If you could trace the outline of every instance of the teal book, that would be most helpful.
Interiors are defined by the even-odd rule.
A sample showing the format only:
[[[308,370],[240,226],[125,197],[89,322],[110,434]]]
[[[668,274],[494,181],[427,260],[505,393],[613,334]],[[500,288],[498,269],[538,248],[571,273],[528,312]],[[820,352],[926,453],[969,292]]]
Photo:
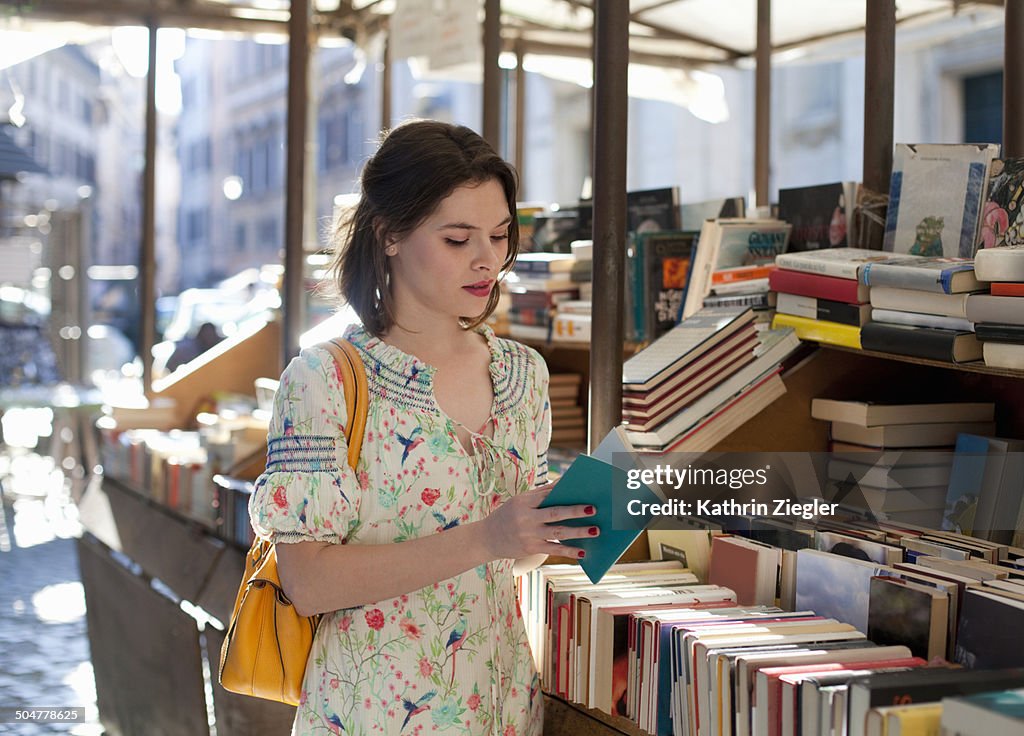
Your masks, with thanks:
[[[663,504],[663,499],[642,484],[634,483],[638,488],[629,488],[627,469],[582,454],[572,464],[540,505],[544,507],[584,504],[595,505],[596,516],[577,518],[558,523],[567,526],[597,526],[600,531],[599,537],[565,540],[564,545],[584,550],[586,555],[579,563],[591,581],[596,584],[635,540],[653,517],[650,513],[631,514],[629,509],[640,510],[640,504]]]

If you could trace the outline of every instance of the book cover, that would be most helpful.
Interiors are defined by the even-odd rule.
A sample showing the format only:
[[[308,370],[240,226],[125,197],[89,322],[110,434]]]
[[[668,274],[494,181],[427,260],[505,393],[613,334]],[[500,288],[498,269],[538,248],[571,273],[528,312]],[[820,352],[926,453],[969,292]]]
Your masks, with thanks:
[[[993,282],[990,286],[990,293],[995,296],[1009,296],[1024,297],[1024,281],[1020,282]]]
[[[973,257],[978,239],[981,212],[991,163],[999,151],[997,144],[897,144],[895,148],[883,248],[889,252],[926,256]]]
[[[1024,370],[1024,346],[1008,343],[986,342],[983,345],[983,358],[986,366],[1020,371]]]
[[[869,301],[869,287],[855,280],[802,272],[780,268],[769,275],[769,287],[774,291],[850,303],[865,303]]]
[[[946,629],[948,621],[948,598],[935,589],[905,580],[888,576],[874,576],[870,583],[868,623],[868,638],[880,645],[905,645],[910,648],[913,655],[928,660],[946,655]]]
[[[779,189],[779,218],[790,223],[793,227],[790,240],[790,252],[796,252],[848,246],[851,240],[848,236],[848,225],[852,223],[852,207],[854,203],[848,197],[856,183],[837,182],[806,187]]]
[[[990,178],[987,197],[983,208],[979,238],[979,249],[985,249],[1007,245],[1017,245],[1024,244],[1024,213],[1021,208],[1024,203],[1024,158],[995,158],[990,166]]]
[[[639,232],[634,239],[634,257],[631,261],[635,340],[644,342],[656,339],[674,327],[685,298],[696,241],[696,234],[679,231]]]
[[[1007,324],[1024,325],[1024,297],[1002,296],[995,296],[983,294],[971,294],[968,298],[964,312],[963,316],[972,322],[979,323],[987,322]]]
[[[947,362],[960,363],[980,360],[982,356],[982,344],[973,332],[959,332],[934,328],[875,322],[870,322],[861,329],[861,347],[866,350],[871,350]]]
[[[710,565],[708,573],[708,582],[734,590],[738,605],[772,605],[775,601],[777,575],[781,559],[777,548],[731,536],[715,536],[712,541]]]
[[[597,583],[641,533],[650,515],[631,516],[626,511],[630,501],[635,500],[641,503],[656,504],[663,500],[645,485],[635,489],[628,488],[626,470],[586,455],[581,455],[572,464],[540,505],[542,507],[565,505],[589,504],[596,506],[596,514],[590,517],[571,519],[558,524],[570,526],[598,526],[600,534],[593,538],[567,540],[564,544],[583,550],[586,556],[579,563],[591,581]]]
[[[713,272],[730,268],[773,264],[777,255],[786,251],[791,226],[778,220],[765,219],[761,220],[724,218],[705,221],[701,230],[694,256],[689,286],[683,308],[683,317],[687,317],[697,312],[710,292]]]
[[[800,339],[858,349],[861,349],[861,335],[863,328],[857,326],[806,318],[788,314],[776,313],[772,320],[772,328],[781,328],[786,327],[793,328]]]
[[[639,233],[680,229],[679,188],[674,186],[655,189],[627,192],[627,231],[631,233]]]
[[[902,262],[908,260],[913,261],[917,258],[874,250],[842,247],[804,252],[787,252],[776,257],[775,262],[778,268],[854,280],[860,279],[863,269],[869,264],[880,262]]]
[[[985,286],[976,277],[973,259],[963,258],[933,257],[905,261],[870,263],[864,265],[861,274],[862,281],[869,286],[886,286],[951,294],[984,290]]]
[[[1024,325],[1003,324],[993,323],[978,323],[975,330],[979,340],[986,342],[999,342],[1019,345],[1024,344]]]
[[[952,698],[944,698],[938,713],[937,719],[944,733],[981,734],[1003,734],[1024,733],[1024,689],[1019,688],[984,692]]]
[[[808,549],[797,551],[796,594],[796,608],[807,609],[852,625],[859,631],[867,633],[870,587],[871,578],[877,575],[889,573],[890,568],[856,557]]]

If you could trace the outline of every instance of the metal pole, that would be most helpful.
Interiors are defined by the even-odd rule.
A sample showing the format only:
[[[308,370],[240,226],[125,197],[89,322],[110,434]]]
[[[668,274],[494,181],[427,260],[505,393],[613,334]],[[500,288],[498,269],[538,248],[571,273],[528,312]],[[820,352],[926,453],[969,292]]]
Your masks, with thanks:
[[[158,25],[152,19],[149,24],[148,58],[149,64],[146,82],[145,136],[145,159],[143,179],[142,228],[141,251],[139,261],[139,296],[141,321],[139,350],[143,368],[143,390],[148,395],[152,393],[153,371],[153,360],[152,349],[155,343],[156,327],[155,310],[155,276],[156,266],[155,251],[156,147],[157,123],[156,95],[157,51]]]
[[[593,285],[594,293],[602,296],[593,303],[594,326],[590,358],[591,377],[589,411],[589,436],[591,450],[614,427],[621,423],[622,414],[623,296],[626,231],[626,179],[628,104],[629,4],[618,0],[595,0],[594,64],[593,227],[594,258]]]
[[[888,193],[892,167],[894,104],[895,32],[895,0],[873,0],[866,4],[865,41],[865,98],[863,176],[866,204]],[[861,234],[859,238],[862,247],[881,249],[885,226],[871,218],[859,218],[858,223]],[[884,221],[884,211],[876,205],[873,212]]]
[[[288,87],[287,110],[286,177],[285,247],[284,261],[282,353],[281,368],[299,351],[299,337],[304,320],[303,267],[306,147],[308,87],[310,7],[309,0],[292,0],[289,23]]]
[[[1024,50],[1020,47],[1024,36],[1024,8],[1019,1],[1009,1],[1005,2],[1004,44],[1003,111],[1003,140],[1002,153],[1003,157],[1017,157],[1024,156],[1024,100],[1021,99],[1024,94]]]
[[[390,33],[387,31],[382,56],[381,93],[381,115],[380,130],[387,130],[391,128],[392,110],[392,67]]]
[[[770,128],[771,104],[771,0],[758,0],[757,8],[755,94],[755,181],[756,207],[766,206],[770,204],[769,188],[770,184]]]
[[[485,14],[483,28],[483,54],[482,135],[498,153],[502,154],[501,135],[502,95],[502,74],[499,64],[499,56],[501,48],[500,0],[484,0]]]
[[[521,199],[524,179],[525,147],[525,120],[526,78],[523,66],[525,54],[522,39],[517,39],[515,46],[516,61],[515,84],[515,98],[514,165],[519,175]]]

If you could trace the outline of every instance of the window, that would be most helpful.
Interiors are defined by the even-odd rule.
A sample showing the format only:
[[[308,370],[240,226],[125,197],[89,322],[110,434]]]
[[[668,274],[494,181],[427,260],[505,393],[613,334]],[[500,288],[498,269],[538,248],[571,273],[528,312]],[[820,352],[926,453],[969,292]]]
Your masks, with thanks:
[[[258,230],[257,244],[261,252],[266,252],[273,247],[275,248],[279,246],[278,225],[277,219],[272,217],[262,220],[259,225]]]
[[[964,142],[983,143],[992,142],[1002,144],[1002,115],[1003,75],[1002,70],[963,78],[964,130]]]
[[[244,223],[239,223],[235,225],[234,234],[234,246],[236,250],[240,252],[245,251],[246,247],[247,233],[247,229]]]

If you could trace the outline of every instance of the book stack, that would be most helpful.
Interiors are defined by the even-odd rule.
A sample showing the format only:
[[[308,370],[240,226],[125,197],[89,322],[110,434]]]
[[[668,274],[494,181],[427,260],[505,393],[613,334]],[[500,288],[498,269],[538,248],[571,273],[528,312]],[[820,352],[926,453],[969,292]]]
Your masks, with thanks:
[[[770,308],[767,277],[774,269],[775,256],[787,250],[791,225],[780,220],[768,219],[717,218],[707,220],[703,223],[694,256],[690,282],[681,314],[683,318],[689,317],[705,306],[749,306],[764,309]]]
[[[1024,370],[1024,243],[979,249],[975,257],[975,267],[977,278],[990,283],[989,294],[974,294],[969,298],[967,306],[967,318],[974,322],[978,340],[982,343],[982,350],[985,364],[994,367]]]
[[[861,277],[863,282],[870,287],[871,321],[862,331],[862,346],[867,349],[949,362],[967,362],[982,358],[982,349],[974,330],[974,324],[968,315],[968,304],[975,294],[987,288],[976,276],[974,260],[967,258],[938,256],[900,261],[869,263],[863,267]]]
[[[684,451],[699,452],[710,448],[785,392],[778,365],[800,344],[792,331],[763,331],[760,336],[755,328],[753,311],[748,308],[707,308],[688,318],[625,363],[623,371],[623,415],[629,440],[642,452]]]
[[[576,448],[584,446],[586,442],[586,416],[580,400],[581,375],[574,373],[556,373],[550,375],[549,396],[552,424],[551,445],[564,448]]]
[[[587,300],[592,299],[592,282],[593,248],[592,239],[574,241],[570,244],[571,252],[575,260],[570,270],[570,279],[579,289],[580,299]]]
[[[772,326],[794,328],[801,339],[859,349],[861,345],[861,329],[870,320],[869,288],[860,280],[861,270],[866,264],[895,259],[893,255],[871,250],[852,248],[829,248],[820,250],[780,254],[775,260],[778,269],[769,276],[770,288],[776,293],[776,312]]]
[[[812,401],[812,418],[830,422],[830,449],[834,452],[853,452],[869,450],[895,450],[928,448],[953,448],[960,432],[989,433],[994,431],[994,404],[987,402],[966,402],[907,404],[885,404],[817,398]]]
[[[550,339],[555,307],[560,302],[579,298],[579,289],[569,276],[575,259],[571,254],[545,253],[525,253],[517,257],[515,266],[503,283],[503,288],[508,295],[508,333],[511,338],[546,341]]]

